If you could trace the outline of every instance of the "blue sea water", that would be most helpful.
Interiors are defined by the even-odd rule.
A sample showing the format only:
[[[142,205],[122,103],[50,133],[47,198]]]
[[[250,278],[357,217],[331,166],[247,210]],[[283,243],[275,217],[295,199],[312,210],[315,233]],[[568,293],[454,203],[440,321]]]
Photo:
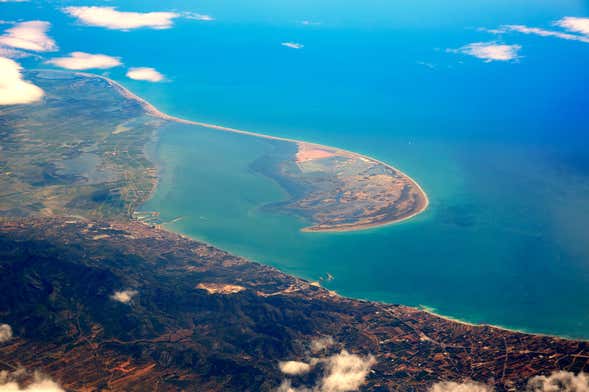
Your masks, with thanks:
[[[160,210],[164,219],[184,217],[170,228],[314,281],[331,273],[336,279],[322,284],[344,295],[432,308],[443,314],[473,322],[488,323],[529,331],[589,339],[589,96],[589,43],[514,33],[496,35],[480,30],[510,23],[559,30],[551,23],[565,16],[589,17],[589,3],[575,0],[416,1],[168,1],[117,1],[120,11],[190,11],[213,15],[215,22],[178,19],[171,29],[120,31],[79,25],[59,9],[67,5],[94,5],[91,1],[0,3],[0,20],[49,20],[61,53],[82,51],[120,56],[125,66],[103,71],[167,113],[195,120],[327,144],[367,154],[399,168],[417,180],[430,196],[431,207],[423,214],[403,224],[354,233],[302,233],[297,230],[305,224],[293,217],[266,213],[258,207],[285,197],[284,191],[268,179],[251,171],[249,164],[273,146],[267,141],[181,125],[171,126],[161,134],[157,152],[163,164],[162,181],[153,199],[143,208]],[[489,62],[452,51],[470,43],[492,41],[521,46],[519,59],[506,62]],[[164,83],[135,82],[124,77],[127,66],[150,66],[167,75]],[[41,58],[22,59],[24,67],[49,67]],[[297,51],[280,45],[288,40],[305,45]]]

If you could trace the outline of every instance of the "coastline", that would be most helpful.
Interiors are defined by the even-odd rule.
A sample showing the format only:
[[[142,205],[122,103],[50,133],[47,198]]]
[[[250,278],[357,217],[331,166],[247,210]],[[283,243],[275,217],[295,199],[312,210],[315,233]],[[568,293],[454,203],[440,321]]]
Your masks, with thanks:
[[[419,305],[414,307],[403,305],[410,308],[417,309],[432,316],[448,321],[471,327],[486,327],[500,330],[508,332],[518,333],[538,337],[542,337],[565,340],[571,340],[583,342],[589,342],[589,338],[583,338],[564,335],[559,335],[547,333],[533,332],[516,328],[512,328],[488,323],[479,323],[471,322],[450,316],[445,315],[436,312],[434,308],[423,305]]]
[[[348,228],[339,228],[315,230],[308,228],[300,229],[304,232],[348,232],[366,230],[379,227],[387,226],[406,221],[424,212],[429,206],[430,201],[427,194],[417,181],[396,168],[386,163],[365,155],[347,150],[294,139],[269,135],[217,125],[188,120],[166,114],[157,109],[153,104],[138,96],[116,81],[100,75],[81,72],[74,73],[88,77],[97,77],[105,81],[126,97],[136,101],[144,108],[149,115],[169,121],[183,124],[199,126],[220,131],[233,133],[273,140],[281,141],[321,148],[326,148],[339,153],[348,154],[380,164],[397,172],[409,180],[420,192],[423,202],[419,209],[409,215],[387,222],[381,223],[360,225]],[[438,313],[433,308],[421,305],[415,306],[401,305],[407,308],[413,309],[447,321],[473,327],[487,327],[500,330],[540,337],[545,337],[566,340],[589,341],[588,339],[545,333],[534,332],[492,324],[471,322]],[[169,231],[188,239],[193,240],[190,236],[169,229],[163,225],[157,225],[160,230]],[[381,303],[380,301],[367,300],[368,302]],[[341,297],[348,298],[339,294],[335,294]],[[154,190],[158,186],[155,183]],[[389,305],[389,303],[383,302],[384,304]],[[199,241],[206,242],[201,239]]]
[[[212,124],[184,119],[163,113],[152,104],[135,94],[119,83],[107,77],[90,73],[76,72],[78,75],[82,75],[88,77],[96,77],[100,78],[119,91],[122,95],[139,103],[149,115],[168,121],[184,124],[198,126],[219,131],[232,133],[272,140],[287,142],[296,144],[297,146],[304,145],[308,147],[331,150],[338,154],[343,154],[370,161],[370,162],[381,165],[397,173],[408,180],[412,187],[417,189],[421,202],[418,209],[407,215],[387,221],[376,223],[352,225],[346,227],[316,228],[314,225],[300,229],[303,232],[311,232],[315,233],[326,232],[349,232],[365,230],[392,225],[409,220],[422,213],[429,207],[429,198],[427,194],[417,181],[402,171],[386,163],[371,157],[351,151],[343,149],[295,139],[275,136]]]

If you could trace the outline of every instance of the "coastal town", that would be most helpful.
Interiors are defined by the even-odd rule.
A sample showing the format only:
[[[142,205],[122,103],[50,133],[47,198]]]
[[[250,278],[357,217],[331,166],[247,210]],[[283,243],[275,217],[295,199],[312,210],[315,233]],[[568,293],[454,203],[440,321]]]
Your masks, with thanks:
[[[137,222],[115,223],[59,218],[0,219],[0,280],[8,301],[0,309],[6,322],[14,325],[15,338],[0,345],[0,365],[5,371],[23,366],[42,370],[71,390],[143,390],[157,384],[161,390],[228,390],[246,384],[254,390],[271,391],[279,385],[283,376],[276,363],[282,360],[309,361],[311,353],[309,343],[320,337],[330,337],[324,355],[346,351],[358,356],[373,357],[374,363],[365,381],[365,388],[372,390],[427,391],[435,382],[473,380],[499,391],[522,391],[531,378],[561,370],[576,373],[588,370],[589,346],[586,342],[515,332],[490,326],[477,326],[447,319],[420,309],[345,298],[309,282],[284,274],[274,268],[251,262],[205,244]],[[118,303],[110,300],[111,293],[126,287],[131,299]],[[292,379],[294,384],[308,382],[307,375]],[[22,297],[37,298],[35,302],[15,301]]]

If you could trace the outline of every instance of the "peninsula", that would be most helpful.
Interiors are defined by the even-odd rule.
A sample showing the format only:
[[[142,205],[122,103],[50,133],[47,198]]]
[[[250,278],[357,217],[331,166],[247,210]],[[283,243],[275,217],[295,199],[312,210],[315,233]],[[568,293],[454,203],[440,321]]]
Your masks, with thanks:
[[[123,96],[140,104],[147,114],[160,119],[227,132],[294,144],[297,152],[292,156],[281,159],[275,167],[262,167],[261,172],[273,178],[280,184],[287,181],[303,190],[287,202],[279,205],[284,209],[311,220],[312,225],[302,230],[311,232],[326,231],[353,231],[396,223],[412,218],[427,209],[429,202],[427,195],[417,182],[401,171],[385,163],[364,155],[345,150],[299,140],[274,136],[179,118],[163,113],[153,105],[115,81],[102,76],[80,73],[80,75],[91,78],[100,78],[106,82]],[[319,174],[321,181],[315,180]]]

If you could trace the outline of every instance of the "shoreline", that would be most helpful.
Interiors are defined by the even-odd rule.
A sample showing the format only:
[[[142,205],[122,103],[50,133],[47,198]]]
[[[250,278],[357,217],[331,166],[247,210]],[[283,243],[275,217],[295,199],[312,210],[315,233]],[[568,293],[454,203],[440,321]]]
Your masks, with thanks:
[[[139,103],[149,115],[168,121],[184,124],[198,126],[219,131],[226,132],[272,140],[293,143],[298,146],[303,145],[321,149],[327,149],[339,154],[344,154],[369,161],[383,166],[394,171],[408,180],[412,187],[416,188],[421,198],[421,202],[419,208],[408,215],[384,222],[364,224],[352,225],[348,227],[316,228],[312,225],[301,229],[301,232],[306,232],[319,233],[323,232],[327,233],[360,231],[393,225],[399,223],[409,220],[419,215],[428,209],[430,201],[427,194],[417,181],[402,171],[384,162],[368,156],[348,150],[290,138],[275,136],[207,123],[189,120],[169,115],[159,110],[151,103],[135,94],[118,82],[104,76],[88,73],[80,72],[76,72],[76,74],[88,77],[96,77],[100,78],[119,91],[122,95]]]
[[[307,232],[348,232],[366,230],[379,227],[387,226],[406,221],[424,212],[429,206],[430,201],[426,193],[417,181],[391,165],[371,157],[351,151],[300,140],[269,135],[211,124],[188,120],[168,115],[160,111],[152,104],[135,94],[119,83],[102,75],[80,72],[73,73],[89,77],[98,77],[117,89],[123,95],[128,98],[139,102],[149,115],[169,121],[185,124],[199,126],[211,129],[267,139],[306,145],[321,148],[326,148],[341,153],[348,154],[380,164],[397,172],[406,178],[419,190],[424,202],[419,210],[405,217],[382,223],[360,225],[356,227],[315,230],[304,228],[300,231]],[[545,333],[533,332],[486,323],[476,323],[437,313],[434,308],[422,305],[413,306],[401,305],[401,306],[419,311],[447,321],[472,327],[482,328],[486,327],[511,332],[540,337],[588,342],[588,339]],[[209,243],[200,239],[195,239],[185,234],[168,229],[166,224],[159,224],[158,229],[171,232],[187,239],[200,241],[204,243]],[[388,305],[392,304],[376,300],[366,300],[336,294],[341,297]],[[260,263],[252,260],[245,258],[250,262]],[[56,72],[68,72],[56,70]],[[146,224],[144,221],[139,223]]]
[[[538,337],[542,337],[583,342],[589,342],[589,338],[574,337],[570,336],[536,332],[532,332],[520,329],[485,323],[479,323],[471,322],[450,316],[444,315],[436,312],[435,308],[430,307],[423,305],[419,305],[414,307],[405,305],[402,305],[410,308],[417,309],[432,316],[448,321],[471,327],[477,327],[482,328],[486,327],[514,333],[518,333]]]

